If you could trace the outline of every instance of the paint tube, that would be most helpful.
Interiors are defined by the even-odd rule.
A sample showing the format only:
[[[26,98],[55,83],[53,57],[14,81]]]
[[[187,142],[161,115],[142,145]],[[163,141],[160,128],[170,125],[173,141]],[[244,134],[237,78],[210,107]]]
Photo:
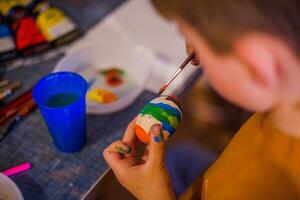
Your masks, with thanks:
[[[62,10],[56,7],[51,6],[48,1],[40,0],[35,0],[31,6],[32,12],[36,18],[36,22],[42,32],[45,36],[46,40],[56,46],[62,45],[70,42],[77,38],[80,35],[76,25],[69,17],[64,14]]]
[[[28,9],[24,7],[20,6],[15,6],[10,10],[9,15],[11,21],[10,25],[14,35],[17,50],[20,51],[23,56],[30,56],[34,54],[40,53],[44,51],[50,47],[44,36],[35,22],[35,21],[34,17],[30,14]]]
[[[17,57],[16,47],[14,41],[13,37],[8,24],[7,23],[6,19],[0,12],[0,62],[11,60]]]

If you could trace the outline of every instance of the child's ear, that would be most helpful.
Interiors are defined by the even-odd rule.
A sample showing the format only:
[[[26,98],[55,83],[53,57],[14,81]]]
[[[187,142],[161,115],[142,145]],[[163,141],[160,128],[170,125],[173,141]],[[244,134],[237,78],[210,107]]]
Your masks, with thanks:
[[[266,39],[264,35],[255,34],[248,34],[250,35],[243,36],[236,41],[234,47],[234,51],[236,55],[241,62],[245,64],[253,75],[255,79],[263,84],[264,87],[271,89],[275,89],[279,84],[279,74],[278,63],[276,58],[276,54],[273,52],[271,47],[267,43]]]

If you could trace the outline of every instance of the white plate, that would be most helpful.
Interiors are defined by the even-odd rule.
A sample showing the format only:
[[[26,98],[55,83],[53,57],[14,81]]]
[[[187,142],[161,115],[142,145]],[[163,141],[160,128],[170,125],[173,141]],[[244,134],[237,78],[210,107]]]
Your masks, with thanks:
[[[17,186],[11,179],[4,175],[5,174],[0,173],[0,199],[3,200],[23,200],[23,197],[18,187]]]
[[[112,103],[106,104],[98,104],[87,99],[87,112],[94,114],[104,114],[116,112],[128,106],[143,92],[146,83],[150,74],[150,54],[144,49],[134,46],[120,44],[113,46],[104,43],[101,45],[100,43],[96,46],[85,48],[65,56],[59,62],[53,72],[64,71],[70,71],[80,73],[89,83],[94,77],[96,80],[90,89],[99,88],[107,89],[113,92],[118,96],[118,100]],[[112,87],[106,84],[104,76],[96,75],[95,71],[108,69],[113,67],[116,66],[125,72],[124,81],[124,85],[117,87]]]

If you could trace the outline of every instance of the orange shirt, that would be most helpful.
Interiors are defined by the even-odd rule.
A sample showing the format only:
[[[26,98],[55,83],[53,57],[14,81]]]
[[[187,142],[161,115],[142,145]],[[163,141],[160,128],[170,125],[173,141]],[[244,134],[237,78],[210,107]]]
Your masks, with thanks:
[[[199,194],[201,188],[201,200],[289,200],[300,199],[300,139],[285,133],[278,129],[271,121],[266,114],[254,114],[235,136],[222,154],[212,166],[207,170],[201,181],[195,182],[189,189],[180,199],[200,199]]]

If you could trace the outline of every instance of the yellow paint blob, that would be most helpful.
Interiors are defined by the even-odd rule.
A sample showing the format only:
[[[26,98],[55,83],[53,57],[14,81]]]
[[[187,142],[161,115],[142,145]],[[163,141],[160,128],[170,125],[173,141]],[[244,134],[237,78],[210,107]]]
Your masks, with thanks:
[[[117,101],[118,97],[112,92],[108,90],[97,88],[95,89],[93,89],[88,93],[87,98],[90,100],[100,104],[106,104],[111,103]]]

